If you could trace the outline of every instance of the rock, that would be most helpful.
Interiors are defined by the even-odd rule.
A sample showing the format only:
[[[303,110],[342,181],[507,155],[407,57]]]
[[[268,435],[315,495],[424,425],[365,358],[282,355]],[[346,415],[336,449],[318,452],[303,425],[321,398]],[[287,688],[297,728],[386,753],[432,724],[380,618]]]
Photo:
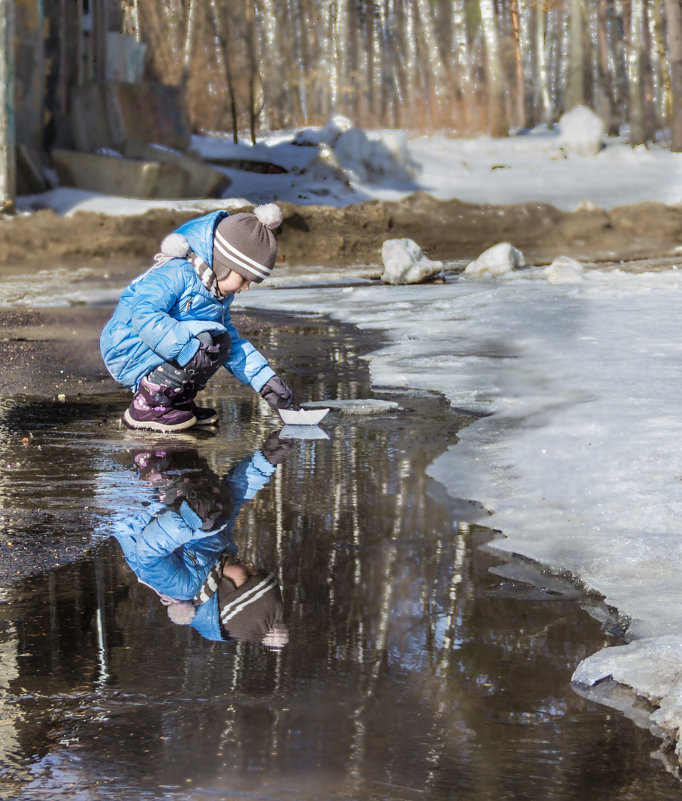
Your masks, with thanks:
[[[578,105],[559,119],[560,137],[560,146],[567,154],[582,156],[593,156],[602,149],[602,139],[604,132],[604,127],[602,119],[586,106]]]
[[[502,275],[516,268],[525,266],[525,259],[523,253],[508,242],[502,242],[486,250],[481,255],[466,266],[464,273],[469,276],[480,277],[486,275]]]
[[[431,280],[443,270],[443,264],[439,261],[432,261],[426,257],[417,243],[410,239],[391,239],[384,242],[382,248],[382,258],[385,269],[380,279],[386,283],[395,285],[420,283]]]
[[[552,262],[550,266],[546,268],[544,272],[549,284],[570,284],[579,283],[584,280],[584,269],[581,263],[570,257],[566,256],[560,256]]]

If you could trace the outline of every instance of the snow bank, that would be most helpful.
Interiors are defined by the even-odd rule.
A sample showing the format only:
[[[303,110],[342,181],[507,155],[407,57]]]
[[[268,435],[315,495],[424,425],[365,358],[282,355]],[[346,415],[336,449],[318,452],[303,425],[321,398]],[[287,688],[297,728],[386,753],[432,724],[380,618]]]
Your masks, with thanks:
[[[682,202],[682,153],[671,153],[658,145],[635,150],[621,140],[599,136],[606,146],[595,155],[579,158],[564,157],[596,146],[597,133],[592,122],[579,108],[562,119],[562,130],[539,129],[524,135],[502,139],[483,137],[461,140],[439,134],[412,138],[405,132],[392,130],[362,131],[343,118],[334,117],[326,127],[273,133],[254,146],[244,141],[235,145],[228,136],[194,136],[193,147],[205,160],[270,161],[288,170],[281,174],[258,173],[236,168],[221,167],[231,180],[230,195],[221,201],[143,201],[109,197],[63,188],[43,194],[18,198],[18,208],[24,211],[48,206],[61,213],[85,210],[111,214],[141,213],[153,207],[196,208],[198,214],[213,209],[219,202],[225,207],[269,202],[274,199],[300,204],[323,204],[339,207],[372,199],[398,200],[419,189],[438,198],[485,204],[550,203],[564,210],[589,207],[611,208],[615,205],[651,201],[675,204]]]

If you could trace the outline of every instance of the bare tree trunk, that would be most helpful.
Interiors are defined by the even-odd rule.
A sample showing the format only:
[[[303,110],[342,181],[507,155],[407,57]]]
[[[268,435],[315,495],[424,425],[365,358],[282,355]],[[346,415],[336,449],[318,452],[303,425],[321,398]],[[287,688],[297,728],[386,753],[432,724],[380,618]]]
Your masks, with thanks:
[[[565,104],[565,109],[569,110],[584,103],[584,56],[582,6],[581,0],[570,0],[569,35],[569,55],[568,80]]]
[[[547,22],[548,18],[546,5],[538,1],[535,6],[535,20],[536,82],[536,101],[538,108],[538,117],[546,126],[552,121],[552,106],[547,58],[546,45]]]
[[[302,12],[300,0],[287,0],[286,12],[290,26],[292,40],[287,72],[288,85],[296,88],[289,93],[288,106],[299,123],[305,125],[309,124],[309,112],[306,65],[307,61],[307,43],[304,36],[304,30],[302,20]]]
[[[189,79],[192,53],[193,35],[195,24],[197,4],[196,0],[190,0],[187,15],[185,34],[185,38],[183,50],[183,66],[181,82],[184,91],[186,89]]]
[[[519,13],[519,5],[518,0],[510,0],[510,10],[512,26],[514,46],[515,62],[515,75],[516,89],[514,102],[515,116],[515,123],[520,128],[526,127],[525,94],[525,86],[523,70]]]
[[[417,97],[428,105],[428,99],[424,93],[416,46],[416,34],[413,8],[410,3],[404,9],[404,37],[405,49],[404,70],[410,120],[410,126],[415,127],[414,117],[418,107],[420,111],[424,107],[421,102],[417,104]]]
[[[463,117],[463,123],[458,126],[469,132],[476,124],[476,101],[472,70],[472,61],[466,26],[466,8],[463,0],[452,0],[451,9],[451,21],[452,29],[450,70],[454,77],[456,89],[460,102],[461,113]]]
[[[672,103],[671,134],[672,132],[671,150],[675,152],[682,152],[682,13],[679,0],[665,0],[665,11],[667,23]]]
[[[610,29],[609,10],[610,0],[598,0],[596,32],[597,38],[596,49],[597,55],[599,90],[598,96],[599,100],[597,110],[600,114],[605,124],[605,128],[609,134],[617,134],[613,104],[613,77],[609,65],[610,57],[609,34]]]
[[[652,12],[653,18],[653,34],[659,80],[659,98],[658,103],[659,113],[663,125],[670,125],[671,121],[672,104],[671,99],[672,92],[670,71],[668,61],[668,53],[664,37],[663,10],[663,0],[654,0]]]
[[[628,58],[630,143],[633,147],[645,142],[642,79],[643,16],[643,0],[631,0],[630,36]]]
[[[0,0],[0,46],[2,50],[0,61],[0,125],[0,213],[13,213],[16,194],[16,159],[15,136],[14,79],[14,0]]]
[[[263,109],[263,102],[257,109],[257,84],[262,85],[258,67],[258,56],[255,43],[255,30],[253,13],[252,0],[246,0],[245,7],[245,39],[248,58],[249,77],[248,81],[249,99],[249,126],[252,145],[256,145],[256,123]]]
[[[619,127],[629,119],[628,100],[628,93],[629,89],[628,76],[627,48],[630,35],[630,26],[629,5],[625,4],[624,0],[614,0],[616,29],[614,36],[614,64],[613,69],[615,86],[614,99],[615,108],[619,110]]]
[[[432,14],[431,6],[427,0],[417,0],[416,5],[418,20],[418,26],[421,32],[432,82],[430,90],[435,102],[436,108],[439,110],[447,93],[449,81],[438,45],[438,39]]]
[[[224,32],[217,0],[211,0],[212,19],[214,31],[214,41],[216,60],[223,70],[226,85],[228,90],[232,123],[233,143],[238,144],[238,130],[237,107],[236,98],[229,59],[226,36]]]
[[[659,124],[657,111],[655,81],[655,67],[656,63],[655,42],[652,21],[650,14],[650,5],[649,0],[645,0],[644,5],[642,67],[643,103],[644,125],[644,137],[646,142],[654,141]]]
[[[486,48],[486,69],[488,100],[488,126],[491,136],[506,136],[508,132],[504,101],[502,71],[499,42],[498,23],[494,5],[492,0],[479,0],[481,19]]]
[[[235,5],[244,9],[245,16],[253,20],[258,12],[259,26],[261,35],[260,48],[262,71],[259,78],[262,82],[264,101],[267,105],[267,124],[271,127],[281,124],[287,102],[286,95],[283,53],[280,31],[289,20],[277,20],[282,11],[281,4],[271,0],[260,0],[254,10],[252,0]],[[246,21],[246,36],[251,38],[251,44],[247,43],[247,54],[250,72],[249,82],[255,92],[255,85],[253,73],[254,68],[258,73],[258,60],[254,61],[252,57],[257,50],[255,46],[255,36],[249,31],[254,27],[253,22]],[[234,8],[235,4],[230,3],[229,7]]]
[[[138,43],[142,41],[141,36],[140,15],[139,0],[134,0],[133,5],[134,12],[134,16],[135,38]]]

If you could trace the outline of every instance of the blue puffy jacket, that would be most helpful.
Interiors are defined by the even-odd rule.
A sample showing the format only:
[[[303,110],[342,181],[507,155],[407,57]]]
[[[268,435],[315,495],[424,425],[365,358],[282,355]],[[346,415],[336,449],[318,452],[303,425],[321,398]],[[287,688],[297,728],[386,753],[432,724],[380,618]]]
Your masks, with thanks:
[[[156,514],[144,512],[116,525],[114,532],[128,564],[140,580],[161,594],[180,601],[189,600],[195,596],[223,551],[229,550],[236,554],[237,550],[232,538],[234,523],[243,504],[254,496],[268,481],[275,468],[260,451],[241,461],[225,480],[230,486],[234,507],[230,518],[211,531],[202,530],[202,521],[185,500],[178,510],[163,506]],[[198,607],[191,624],[203,636],[212,640],[222,640],[218,614],[218,593]]]
[[[213,297],[203,285],[189,262],[182,258],[174,258],[153,267],[130,283],[123,293],[112,317],[103,330],[100,340],[100,349],[107,369],[118,382],[136,391],[140,380],[164,362],[175,360],[183,367],[198,350],[199,342],[195,336],[205,331],[214,334],[229,333],[232,344],[225,366],[240,382],[259,391],[275,373],[263,355],[249,342],[241,337],[232,322],[229,309],[234,298],[232,293],[222,300]],[[190,246],[208,265],[212,265],[214,229],[228,213],[217,211],[186,223],[175,231],[187,239]]]

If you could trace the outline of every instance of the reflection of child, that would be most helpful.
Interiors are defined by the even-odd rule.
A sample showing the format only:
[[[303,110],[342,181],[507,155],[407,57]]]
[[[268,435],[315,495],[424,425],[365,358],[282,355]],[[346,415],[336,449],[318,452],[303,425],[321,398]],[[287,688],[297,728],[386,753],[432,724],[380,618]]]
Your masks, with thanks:
[[[292,391],[270,366],[264,356],[248,341],[240,337],[231,320],[229,310],[235,295],[264,280],[272,272],[276,257],[276,242],[273,232],[282,222],[279,206],[269,204],[255,209],[253,214],[218,211],[188,222],[164,239],[154,265],[125,289],[114,313],[102,332],[100,346],[107,369],[116,380],[132,389],[135,395],[123,419],[129,427],[169,432],[184,430],[196,425],[211,425],[219,421],[215,410],[197,406],[193,399],[222,364],[241,382],[259,392],[272,408],[287,408],[292,402]]]
[[[271,647],[280,647],[288,641],[287,629],[282,620],[282,600],[279,585],[274,575],[240,559],[232,537],[235,520],[243,504],[267,483],[276,466],[288,456],[292,444],[274,433],[254,455],[243,460],[222,480],[192,451],[151,450],[138,452],[134,457],[141,476],[157,487],[164,505],[155,515],[147,510],[120,524],[114,532],[128,564],[141,582],[154,589],[168,608],[169,617],[174,623],[190,625],[206,638],[214,640],[241,639],[259,642]]]

